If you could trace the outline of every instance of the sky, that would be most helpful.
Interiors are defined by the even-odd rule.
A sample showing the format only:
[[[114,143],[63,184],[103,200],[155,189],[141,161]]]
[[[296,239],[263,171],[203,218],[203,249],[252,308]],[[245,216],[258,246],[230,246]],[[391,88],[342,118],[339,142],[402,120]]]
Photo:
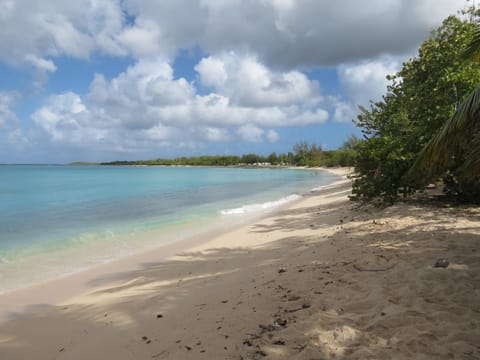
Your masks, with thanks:
[[[145,159],[184,156],[284,152],[291,151],[295,143],[302,141],[319,144],[326,149],[337,149],[351,134],[361,134],[351,120],[356,118],[358,106],[380,100],[388,84],[385,76],[399,71],[403,62],[416,55],[418,47],[444,19],[469,5],[465,0],[126,0],[0,0],[0,163],[66,163],[74,161],[100,161]]]

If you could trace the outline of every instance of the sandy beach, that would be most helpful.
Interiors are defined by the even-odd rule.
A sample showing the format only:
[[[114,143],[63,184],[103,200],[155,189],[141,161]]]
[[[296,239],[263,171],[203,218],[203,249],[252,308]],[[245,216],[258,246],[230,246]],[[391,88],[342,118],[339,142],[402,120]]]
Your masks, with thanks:
[[[93,270],[0,297],[0,359],[238,359],[480,359],[480,209],[473,207],[452,208],[435,204],[409,202],[382,209],[349,201],[350,181],[345,178],[332,184],[316,189],[298,201],[253,223],[240,226],[225,232],[183,243],[181,248],[173,246],[113,263]],[[341,168],[338,173],[344,176],[347,171]]]

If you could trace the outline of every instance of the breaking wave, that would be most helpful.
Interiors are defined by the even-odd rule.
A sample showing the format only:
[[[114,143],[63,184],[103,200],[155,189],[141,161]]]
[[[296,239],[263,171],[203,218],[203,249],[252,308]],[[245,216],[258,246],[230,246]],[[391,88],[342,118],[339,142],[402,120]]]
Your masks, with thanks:
[[[302,196],[294,194],[280,199],[279,200],[262,203],[256,204],[245,205],[241,207],[221,210],[220,213],[223,215],[238,215],[250,213],[254,212],[267,211],[283,205],[298,199]]]

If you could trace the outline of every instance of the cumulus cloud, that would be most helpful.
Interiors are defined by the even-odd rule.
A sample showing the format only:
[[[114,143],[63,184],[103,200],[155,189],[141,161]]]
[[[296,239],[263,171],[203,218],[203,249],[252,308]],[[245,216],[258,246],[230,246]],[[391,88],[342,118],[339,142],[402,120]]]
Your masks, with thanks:
[[[87,115],[87,109],[78,95],[74,93],[70,92],[64,94],[56,95],[49,98],[46,104],[32,115],[32,121],[52,137],[53,141],[63,141],[74,142],[78,140],[78,132],[83,130],[81,120],[83,116]]]
[[[356,118],[358,112],[357,110],[357,106],[351,101],[342,100],[338,98],[332,98],[331,103],[333,107],[333,120],[337,122],[341,122],[346,123],[350,122]]]
[[[378,56],[385,53],[402,54],[414,48],[442,18],[457,11],[459,7],[458,0],[371,0],[367,1],[343,0],[334,2],[310,0],[219,1],[209,0],[167,0],[155,2],[144,0],[97,0],[65,1],[3,0],[0,6],[0,21],[2,28],[0,35],[0,59],[11,64],[22,62],[29,55],[41,59],[65,55],[77,58],[87,58],[95,51],[118,56],[130,54],[138,58],[147,55],[174,56],[178,49],[198,46],[211,53],[218,53],[225,50],[241,52],[247,51],[258,55],[262,62],[271,67],[279,66],[283,67],[316,66],[349,62]]]
[[[10,124],[9,123],[19,121],[15,113],[12,108],[19,98],[19,94],[13,91],[7,92],[0,92],[0,130]]]
[[[225,64],[223,60],[219,58],[212,57],[208,57],[202,59],[199,64],[196,65],[195,69],[198,73],[200,78],[201,83],[206,86],[216,88],[220,88],[224,87],[228,79],[228,76]]]
[[[173,70],[171,66],[161,59],[150,59],[140,61],[109,82],[101,75],[97,74],[90,87],[90,92],[87,96],[88,103],[105,127],[117,124],[132,129],[147,129],[155,125],[161,119],[163,124],[169,125],[173,123],[179,125],[183,123],[183,117],[189,115],[184,112],[185,106],[193,97],[195,90],[184,78],[173,79]]]
[[[218,53],[225,50],[246,51],[257,54],[262,62],[270,66],[288,67],[329,65],[376,57],[385,53],[402,54],[415,48],[431,29],[446,16],[460,9],[458,0],[370,0],[366,1],[344,0],[334,2],[311,0],[218,1],[214,0],[189,1],[167,0],[156,2],[145,0],[126,0],[127,9],[143,20],[148,20],[159,24],[162,45],[166,48],[188,48],[194,45],[198,45],[211,53]]]
[[[228,142],[232,139],[232,135],[231,135],[229,130],[227,129],[218,128],[210,127],[206,127],[200,130],[200,139],[201,139],[208,142]]]
[[[264,130],[254,125],[250,124],[246,124],[238,128],[237,132],[240,137],[245,141],[250,142],[261,142],[263,139]]]
[[[0,36],[0,60],[15,66],[25,64],[29,64],[50,72],[55,70],[54,58],[61,56],[67,56],[82,59],[88,59],[93,52],[97,51],[111,55],[127,55],[129,50],[121,41],[121,36],[125,29],[125,15],[120,2],[107,0],[89,0],[70,2],[59,0],[41,1],[25,0],[7,1],[0,2],[0,22],[2,29]]]
[[[319,102],[319,86],[317,82],[310,80],[302,73],[298,71],[278,72],[273,72],[251,55],[242,56],[231,52],[226,54],[204,58],[195,68],[203,85],[212,87],[216,92],[229,97],[235,105],[252,107],[281,106],[289,105],[300,102]]]
[[[330,105],[333,114],[332,119],[337,122],[349,122],[357,117],[358,113],[358,107],[363,106],[368,108],[371,101],[375,102],[381,100],[383,95],[386,93],[389,82],[386,77],[397,72],[401,69],[402,57],[385,56],[381,56],[377,58],[352,63],[342,64],[337,67],[338,76],[342,93],[342,96],[329,96],[327,101]]]
[[[272,72],[258,62],[254,64],[264,76],[264,82],[254,88],[252,83],[233,79],[232,88],[214,87],[211,92],[203,95],[199,94],[194,84],[181,77],[175,79],[172,66],[162,58],[150,58],[139,61],[110,81],[98,73],[90,85],[89,92],[83,96],[72,92],[53,95],[32,115],[32,120],[52,142],[73,145],[104,147],[116,146],[123,151],[132,151],[161,146],[194,146],[209,142],[228,142],[238,139],[250,142],[278,141],[279,135],[272,127],[318,124],[327,120],[329,114],[319,106],[317,86],[302,74]],[[247,89],[261,94],[261,103],[242,98]],[[204,74],[203,64],[208,64],[211,58],[201,60],[197,68],[201,78]],[[233,77],[236,69],[227,67],[227,78]],[[292,93],[284,90],[285,84],[279,81],[288,82],[287,87],[294,89]],[[306,98],[298,98],[298,91]]]
[[[376,59],[347,64],[343,64],[338,67],[338,73],[340,82],[346,93],[353,101],[357,105],[367,105],[370,101],[376,101],[380,100],[382,95],[386,93],[388,82],[386,76],[390,74],[394,74],[401,69],[402,62],[400,57],[383,56]]]
[[[135,57],[140,58],[145,56],[149,56],[161,53],[161,35],[158,26],[152,20],[137,20],[134,26],[131,26],[124,29],[118,37],[120,43],[134,55]]]
[[[34,55],[28,55],[25,57],[25,61],[31,64],[36,68],[42,71],[49,72],[55,72],[57,69],[56,65],[50,60],[40,58]]]
[[[135,63],[116,76],[95,74],[88,90],[76,91],[74,86],[64,93],[51,94],[30,117],[34,127],[31,131],[12,133],[11,140],[29,137],[57,144],[115,151],[140,151],[157,147],[177,147],[192,148],[208,142],[231,142],[237,140],[254,142],[279,140],[277,129],[283,126],[304,126],[324,123],[330,118],[341,122],[353,117],[357,106],[379,99],[387,84],[385,75],[397,71],[403,54],[411,54],[413,50],[444,17],[459,9],[458,0],[340,0],[335,2],[311,0],[225,0],[90,0],[68,1],[0,0],[0,61],[10,66],[33,68],[34,84],[40,87],[61,64],[58,60],[64,57],[79,59],[94,68],[95,55],[126,58]],[[174,75],[175,56],[180,49],[197,49],[203,57],[195,67],[197,76],[194,81]],[[337,66],[341,93],[334,96],[322,93],[321,83],[308,77],[309,71],[323,66]],[[18,120],[12,109],[20,94],[0,90],[0,128]]]
[[[277,142],[280,138],[280,137],[277,131],[271,129],[267,131],[266,137],[269,142],[273,143]]]

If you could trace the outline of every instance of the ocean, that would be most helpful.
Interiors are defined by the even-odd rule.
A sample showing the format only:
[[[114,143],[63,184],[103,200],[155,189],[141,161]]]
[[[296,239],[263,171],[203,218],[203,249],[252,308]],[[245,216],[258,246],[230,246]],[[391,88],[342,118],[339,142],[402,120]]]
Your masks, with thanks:
[[[66,166],[40,165],[1,165],[0,170],[0,293],[70,274],[107,262],[197,234],[260,215],[297,198],[311,189],[331,182],[338,177],[327,172],[311,170],[175,167]]]

